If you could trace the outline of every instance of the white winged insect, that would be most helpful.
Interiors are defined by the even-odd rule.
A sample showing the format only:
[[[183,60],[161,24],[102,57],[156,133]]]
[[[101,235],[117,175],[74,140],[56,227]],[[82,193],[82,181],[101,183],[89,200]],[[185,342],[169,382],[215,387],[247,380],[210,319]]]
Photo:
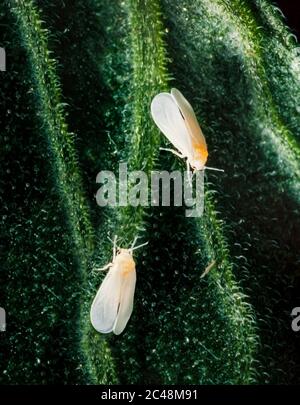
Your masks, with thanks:
[[[177,156],[186,160],[188,172],[201,170],[208,169],[222,171],[221,169],[217,169],[205,166],[208,157],[207,144],[192,107],[179,90],[172,88],[170,93],[161,93],[155,96],[151,104],[151,113],[154,121],[158,127],[177,150],[162,148],[160,149],[172,152]]]
[[[104,333],[108,333],[112,332],[117,335],[121,334],[130,318],[133,308],[134,296],[136,281],[136,275],[135,262],[133,258],[133,251],[143,246],[147,245],[148,242],[138,246],[134,246],[137,240],[137,237],[130,248],[126,249],[117,247],[117,238],[115,235],[113,250],[113,261],[100,269],[95,269],[100,271],[109,270],[100,287],[94,299],[91,307],[90,316],[91,322],[94,328],[99,332]]]

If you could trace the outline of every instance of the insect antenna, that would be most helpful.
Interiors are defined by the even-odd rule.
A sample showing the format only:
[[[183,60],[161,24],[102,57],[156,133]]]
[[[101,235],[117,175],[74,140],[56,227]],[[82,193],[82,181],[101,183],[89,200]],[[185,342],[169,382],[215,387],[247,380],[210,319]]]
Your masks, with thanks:
[[[133,249],[138,239],[138,237],[137,235],[134,239],[132,244],[130,250],[134,250]]]
[[[130,249],[132,251],[140,248],[144,246],[148,245],[149,242],[145,242],[147,243],[144,243],[135,247]]]
[[[118,250],[122,249],[117,245],[118,236],[116,235],[115,235],[113,240],[107,235],[108,240],[113,244],[113,259],[115,259],[117,251],[118,248]]]
[[[224,172],[224,169],[221,169],[209,167],[205,166],[204,169],[206,169],[216,171]]]
[[[129,249],[132,253],[132,251],[140,248],[147,245],[149,242],[147,242],[137,246],[135,246],[136,240],[137,242],[138,237],[135,237],[135,238],[130,249]]]

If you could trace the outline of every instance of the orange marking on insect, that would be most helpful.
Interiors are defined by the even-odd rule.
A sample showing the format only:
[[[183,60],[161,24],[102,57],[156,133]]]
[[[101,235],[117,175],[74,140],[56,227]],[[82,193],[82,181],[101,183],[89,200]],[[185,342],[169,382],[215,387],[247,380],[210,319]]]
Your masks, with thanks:
[[[135,262],[131,259],[126,259],[126,262],[125,259],[122,263],[122,272],[123,276],[127,276],[128,275],[133,271],[135,270]]]
[[[202,161],[206,162],[208,156],[208,152],[207,149],[206,149],[201,146],[195,146],[194,148],[195,150],[197,155],[199,155],[199,157]]]

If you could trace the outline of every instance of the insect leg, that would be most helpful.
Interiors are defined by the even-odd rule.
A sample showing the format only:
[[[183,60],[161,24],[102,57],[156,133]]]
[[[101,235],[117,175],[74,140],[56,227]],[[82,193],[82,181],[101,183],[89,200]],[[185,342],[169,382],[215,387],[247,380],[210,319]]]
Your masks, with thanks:
[[[108,263],[108,264],[101,268],[96,268],[93,270],[98,271],[105,271],[109,269],[113,264],[114,263]]]
[[[190,166],[188,159],[186,161],[187,169],[187,171],[189,184],[192,188],[192,181],[193,175],[191,171]]]
[[[175,150],[167,148],[161,148],[161,147],[158,149],[170,152],[177,156],[181,158],[184,158],[184,156],[180,153]]]
[[[118,237],[119,236],[115,235],[113,243],[113,261],[114,261],[116,257],[117,241]]]

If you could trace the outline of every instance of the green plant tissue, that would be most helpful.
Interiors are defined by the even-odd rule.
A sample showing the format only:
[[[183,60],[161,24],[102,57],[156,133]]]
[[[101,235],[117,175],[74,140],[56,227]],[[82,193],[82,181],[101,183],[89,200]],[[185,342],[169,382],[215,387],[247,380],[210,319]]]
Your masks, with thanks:
[[[268,0],[51,0],[10,0],[0,4],[0,46],[7,63],[1,72],[0,97],[0,306],[6,316],[5,325],[0,322],[0,384],[299,384],[299,335],[291,327],[291,312],[299,303],[300,187],[300,66],[299,45],[274,4]],[[127,164],[128,172],[142,171],[148,181],[156,171],[185,171],[185,161],[160,148],[173,148],[155,124],[150,113],[151,102],[158,93],[169,92],[172,87],[180,90],[193,107],[206,139],[208,154],[207,166],[224,171],[204,170],[204,213],[197,218],[187,217],[185,206],[116,204],[112,207],[100,207],[96,200],[100,186],[95,179],[100,171],[109,171],[118,175],[120,163]],[[114,261],[112,240],[117,234],[119,247],[128,248],[137,236],[137,244],[148,243],[134,252],[137,278],[132,315],[122,334],[100,334],[91,324],[89,308],[107,273],[94,271]],[[189,123],[179,107],[184,125]]]

